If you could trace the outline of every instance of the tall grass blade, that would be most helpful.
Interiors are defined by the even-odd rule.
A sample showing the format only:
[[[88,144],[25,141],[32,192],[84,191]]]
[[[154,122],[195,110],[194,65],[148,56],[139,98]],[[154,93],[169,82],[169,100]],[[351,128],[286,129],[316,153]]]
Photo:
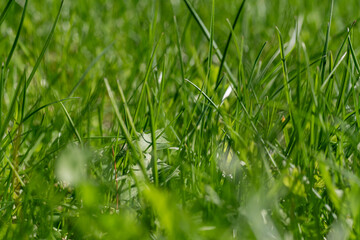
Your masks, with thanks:
[[[216,80],[215,91],[216,91],[219,86],[221,82],[221,76],[222,70],[224,66],[225,61],[230,43],[233,35],[233,31],[235,31],[236,26],[241,13],[244,7],[246,0],[243,0],[237,12],[236,16],[232,25],[232,31],[230,31],[222,56],[218,73]]]
[[[55,28],[59,19],[62,7],[63,7],[64,0],[61,0],[60,6],[56,17],[49,34],[44,45],[40,54],[36,61],[36,62],[32,70],[28,79],[27,80],[27,87],[29,86],[40,64],[42,60],[49,45],[55,30]]]

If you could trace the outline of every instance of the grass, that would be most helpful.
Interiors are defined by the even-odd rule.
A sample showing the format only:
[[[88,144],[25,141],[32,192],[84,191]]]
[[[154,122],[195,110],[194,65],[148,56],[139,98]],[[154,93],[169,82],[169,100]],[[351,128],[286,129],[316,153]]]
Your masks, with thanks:
[[[320,4],[311,0],[235,1],[230,0],[114,1],[7,0],[0,3],[0,49],[2,66],[0,73],[0,239],[358,239],[360,235],[360,160],[359,53],[358,1],[349,0],[346,5],[338,0]]]

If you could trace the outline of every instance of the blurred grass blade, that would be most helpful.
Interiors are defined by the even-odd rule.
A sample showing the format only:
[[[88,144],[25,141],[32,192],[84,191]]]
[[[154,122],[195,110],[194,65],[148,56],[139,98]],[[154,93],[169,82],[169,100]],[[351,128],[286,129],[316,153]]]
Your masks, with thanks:
[[[156,53],[163,35],[162,34],[160,38],[157,43],[158,44],[156,44],[151,56],[150,61],[149,60],[148,64],[145,77],[143,83],[141,84],[143,84],[138,102],[138,103],[135,114],[134,119],[134,123],[136,123],[137,118],[140,111],[141,104],[143,96],[144,95],[146,86],[145,86],[150,76],[151,71],[153,62],[155,58]]]
[[[181,46],[179,30],[176,18],[176,16],[174,16],[174,22],[176,30],[175,32],[176,34],[178,52],[178,56],[180,63],[180,67],[182,79],[182,81],[185,81],[185,77],[184,66],[182,53]]]
[[[40,54],[36,61],[36,62],[30,75],[27,81],[27,87],[29,86],[40,64],[42,60],[49,45],[55,30],[55,28],[59,19],[62,7],[63,7],[64,0],[61,0],[60,6],[56,17],[49,34],[44,45]]]
[[[3,21],[4,21],[9,9],[10,9],[11,5],[16,1],[14,0],[8,0],[8,1],[4,9],[1,13],[0,18],[0,26],[2,25]]]
[[[285,89],[285,93],[288,104],[289,105],[290,113],[291,115],[291,104],[292,106],[291,94],[290,89],[288,84],[289,80],[287,67],[284,50],[284,46],[282,36],[280,31],[276,26],[276,31],[277,29],[279,43],[281,60],[282,64],[283,76],[283,81]]]
[[[73,88],[68,96],[69,97],[71,97],[83,81],[87,75],[88,73],[93,67],[101,58],[104,55],[110,50],[114,43],[112,43],[106,47],[96,58],[92,60],[92,61],[87,68],[80,78],[76,84]]]
[[[83,145],[83,143],[80,135],[76,128],[76,127],[72,119],[67,110],[63,104],[62,102],[59,102],[64,111],[69,122],[71,127],[73,130],[80,144]]]
[[[247,83],[247,86],[251,86],[252,81],[254,74],[256,66],[264,49],[267,43],[266,41],[261,48],[257,56],[253,65],[249,79]]]
[[[209,49],[208,54],[208,63],[207,70],[206,81],[208,81],[210,77],[211,72],[212,60],[213,47],[214,37],[214,30],[215,6],[215,0],[212,0],[211,14],[210,31]],[[206,87],[206,84],[205,85]]]
[[[2,140],[4,134],[12,117],[13,117],[15,111],[15,107],[21,88],[24,84],[23,83],[26,79],[26,77],[25,70],[20,81],[17,86],[12,99],[9,109],[4,119],[6,119],[2,122],[2,126],[0,126],[0,140]],[[3,116],[0,117],[3,118]]]
[[[29,113],[28,112],[24,118],[23,117],[22,123],[29,119],[32,116],[36,113],[45,108],[54,104],[67,101],[75,99],[80,99],[78,98],[67,98],[63,99],[49,103],[44,105]]]
[[[0,115],[2,116],[3,97],[5,92],[5,68],[4,64],[1,65],[0,80]],[[0,117],[0,130],[2,126],[2,121],[3,121],[2,117]],[[3,136],[0,136],[0,140],[2,137]]]
[[[18,40],[21,32],[24,20],[27,7],[28,1],[29,0],[25,0],[25,4],[24,5],[22,14],[20,22],[16,36],[11,49],[8,55],[5,65],[6,69],[9,64],[12,57],[14,51],[17,45]]]
[[[17,170],[11,162],[5,155],[4,158],[11,168],[14,173],[16,177],[19,181],[22,187],[26,186],[25,185],[19,174]]]

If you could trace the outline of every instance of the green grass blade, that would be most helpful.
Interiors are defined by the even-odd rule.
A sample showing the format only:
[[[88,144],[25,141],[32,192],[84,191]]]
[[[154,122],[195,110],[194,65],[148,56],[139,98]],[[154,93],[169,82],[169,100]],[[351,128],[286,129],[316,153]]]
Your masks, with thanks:
[[[351,51],[352,58],[355,64],[356,69],[359,75],[360,73],[360,66],[358,60],[357,60],[355,52],[350,39],[350,37],[348,34],[348,42],[350,49],[350,53]]]
[[[1,12],[0,17],[0,26],[2,25],[3,21],[4,21],[9,9],[10,9],[11,5],[16,1],[14,0],[8,0],[8,1],[3,11]]]
[[[49,45],[55,30],[55,28],[59,19],[62,7],[63,7],[64,0],[61,0],[60,6],[56,17],[49,34],[44,45],[40,54],[36,61],[36,62],[28,79],[27,80],[27,87],[29,86],[40,64],[42,60]]]
[[[0,78],[0,115],[2,116],[3,97],[4,96],[5,88],[5,67],[3,63],[1,67]],[[2,125],[2,117],[0,117],[0,129]],[[0,138],[1,140],[1,135]]]
[[[11,168],[14,173],[16,177],[19,181],[22,187],[26,186],[25,185],[25,184],[21,178],[17,170],[9,159],[5,156],[4,157],[4,158]]]
[[[94,66],[101,58],[103,56],[111,49],[114,43],[112,43],[106,47],[96,58],[92,60],[88,67],[86,69],[84,73],[83,73],[78,81],[69,94],[68,97],[71,97],[83,81],[89,72]]]
[[[120,80],[117,80],[117,84],[119,93],[122,101],[124,104],[124,106],[127,117],[128,118],[131,129],[130,136],[135,135],[137,138],[137,133],[135,125],[133,119],[131,115],[131,113],[126,100],[123,90],[119,81]]]
[[[212,0],[211,14],[210,31],[209,49],[208,54],[208,63],[207,70],[206,81],[208,81],[210,77],[211,72],[212,60],[213,47],[214,37],[214,30],[215,6],[215,0]],[[206,88],[206,83],[205,86]]]
[[[251,86],[254,75],[255,69],[257,64],[264,49],[267,43],[266,41],[262,46],[256,58],[252,68],[251,71],[251,73],[249,79],[247,83],[248,86]]]
[[[158,160],[157,155],[157,150],[156,137],[157,139],[156,132],[156,127],[155,116],[151,99],[150,90],[147,84],[146,86],[147,94],[148,104],[150,116],[150,126],[152,142],[152,168],[154,179],[155,186],[158,186],[159,184],[158,170],[157,161]]]
[[[76,136],[80,144],[83,145],[82,139],[72,119],[67,110],[63,104],[62,102],[59,102],[64,111],[67,118],[69,122],[72,129],[73,129],[74,133]]]
[[[57,101],[52,102],[44,105],[38,108],[33,111],[26,114],[22,121],[22,123],[23,123],[33,116],[35,114],[41,110],[50,106],[54,104],[67,101],[76,99],[80,99],[77,97],[73,97],[75,98],[69,98],[61,99]]]
[[[216,79],[215,92],[219,86],[221,82],[221,73],[224,66],[225,61],[230,43],[233,35],[233,31],[235,31],[236,26],[241,13],[244,7],[246,0],[243,0],[237,12],[236,16],[232,25],[232,29],[229,34],[222,56],[221,60],[218,74]]]
[[[21,32],[24,20],[27,7],[28,1],[29,0],[25,0],[25,4],[24,5],[22,14],[20,22],[16,36],[11,49],[9,53],[6,61],[5,65],[6,69],[10,62],[14,51],[17,45],[18,40]]]
[[[207,38],[209,42],[210,39],[210,33],[201,19],[194,8],[189,1],[190,0],[183,0],[192,15],[198,24],[206,38]],[[232,83],[232,84],[236,85],[236,80],[226,62],[225,60],[224,63],[224,67],[226,71],[230,78],[230,80]],[[217,57],[221,60],[223,57],[221,52],[218,46],[214,40],[213,44]]]
[[[324,46],[323,51],[323,55],[322,53],[323,58],[320,65],[321,73],[320,80],[321,78],[321,83],[323,83],[325,76],[325,70],[327,58],[328,47],[330,35],[330,30],[332,18],[333,12],[334,0],[332,0],[331,3],[329,19],[327,27],[326,37]]]
[[[178,51],[178,56],[180,64],[181,75],[182,77],[182,81],[185,81],[185,74],[183,60],[182,52],[181,47],[180,37],[179,30],[176,18],[176,16],[174,16],[174,22],[176,30],[175,32],[176,34],[176,40]]]
[[[117,118],[119,122],[121,130],[124,135],[126,140],[133,152],[135,156],[138,160],[139,165],[145,177],[148,181],[148,177],[146,171],[145,165],[144,165],[142,153],[138,146],[136,147],[134,144],[128,131],[124,121],[119,111],[112,91],[108,81],[105,77],[104,80],[109,97]]]
[[[340,59],[336,65],[334,67],[330,73],[321,86],[321,91],[323,91],[327,85],[328,82],[332,77],[337,69],[345,58],[347,54],[347,52],[345,52],[345,53]]]
[[[156,53],[163,35],[162,35],[160,39],[158,41],[152,53],[152,55],[148,64],[146,74],[144,80],[142,84],[143,84],[138,102],[138,103],[134,118],[134,123],[136,123],[137,118],[140,111],[141,104],[143,96],[144,95],[146,86],[145,86],[150,76],[151,71],[153,62],[155,58]]]
[[[185,81],[189,83],[199,91],[209,102],[214,108],[218,110],[218,106],[212,101],[210,97],[209,98],[205,92],[204,92],[197,86],[189,80],[188,79],[184,79],[187,80]]]
[[[24,72],[19,83],[18,84],[14,93],[10,106],[2,124],[0,127],[0,139],[2,139],[5,132],[8,126],[8,125],[14,114],[15,110],[16,103],[22,86],[24,85],[23,82],[26,78],[25,72]],[[2,118],[4,117],[2,116],[1,116]]]
[[[283,76],[283,81],[285,89],[285,93],[286,97],[290,110],[290,115],[291,113],[291,108],[292,104],[291,95],[290,89],[288,84],[289,80],[287,66],[284,52],[284,48],[282,36],[279,29],[276,26],[276,31],[277,29],[279,43],[281,60],[282,64]]]

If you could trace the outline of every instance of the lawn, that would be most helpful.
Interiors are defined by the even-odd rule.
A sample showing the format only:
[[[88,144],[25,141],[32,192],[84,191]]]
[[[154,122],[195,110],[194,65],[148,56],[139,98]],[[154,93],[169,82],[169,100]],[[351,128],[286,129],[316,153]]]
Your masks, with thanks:
[[[287,239],[360,239],[360,74],[359,1],[265,0],[109,0],[105,1],[87,0],[2,0],[0,4],[0,195],[0,239]]]

